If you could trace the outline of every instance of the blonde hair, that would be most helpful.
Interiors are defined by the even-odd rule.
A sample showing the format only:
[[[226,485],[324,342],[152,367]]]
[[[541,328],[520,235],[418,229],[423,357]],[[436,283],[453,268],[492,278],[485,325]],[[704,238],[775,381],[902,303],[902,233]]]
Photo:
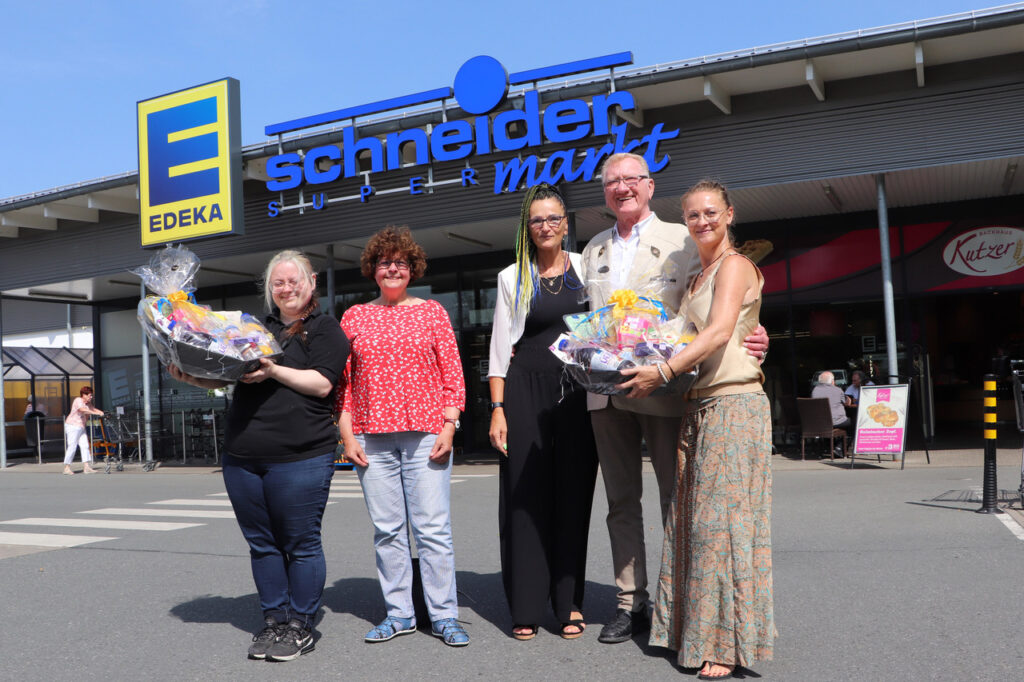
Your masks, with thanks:
[[[292,263],[299,270],[301,277],[311,286],[311,300],[316,301],[315,291],[316,285],[315,279],[316,274],[308,257],[296,250],[284,250],[272,257],[265,270],[262,280],[266,309],[271,312],[274,307],[272,292],[271,274],[275,267],[286,262]]]

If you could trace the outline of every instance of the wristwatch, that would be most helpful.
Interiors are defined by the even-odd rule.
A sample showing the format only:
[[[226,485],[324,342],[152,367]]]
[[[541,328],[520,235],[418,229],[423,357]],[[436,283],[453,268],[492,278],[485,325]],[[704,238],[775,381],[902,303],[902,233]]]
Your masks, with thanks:
[[[454,426],[456,431],[458,431],[460,427],[460,419],[443,418],[445,423],[450,423]]]
[[[492,411],[497,408],[503,408],[505,403],[501,402],[491,402],[490,405],[490,410]]]

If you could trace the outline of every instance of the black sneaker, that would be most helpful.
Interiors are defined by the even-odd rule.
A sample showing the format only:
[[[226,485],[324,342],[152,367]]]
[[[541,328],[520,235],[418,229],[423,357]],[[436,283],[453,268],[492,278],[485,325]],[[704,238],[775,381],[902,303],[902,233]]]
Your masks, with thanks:
[[[251,645],[248,650],[248,658],[260,660],[265,659],[268,650],[277,640],[283,630],[284,626],[271,617],[265,618],[265,626],[260,632],[253,636]]]
[[[266,659],[274,661],[287,661],[292,660],[314,649],[314,642],[311,629],[306,627],[298,620],[292,619],[282,629],[278,638],[266,651]]]

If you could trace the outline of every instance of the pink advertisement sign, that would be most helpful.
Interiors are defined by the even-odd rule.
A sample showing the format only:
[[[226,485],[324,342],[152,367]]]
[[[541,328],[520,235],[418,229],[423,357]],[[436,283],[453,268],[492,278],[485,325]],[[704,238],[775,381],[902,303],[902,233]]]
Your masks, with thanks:
[[[903,452],[905,441],[909,388],[906,384],[886,386],[862,386],[858,408],[855,435],[854,450],[855,454],[897,454]]]

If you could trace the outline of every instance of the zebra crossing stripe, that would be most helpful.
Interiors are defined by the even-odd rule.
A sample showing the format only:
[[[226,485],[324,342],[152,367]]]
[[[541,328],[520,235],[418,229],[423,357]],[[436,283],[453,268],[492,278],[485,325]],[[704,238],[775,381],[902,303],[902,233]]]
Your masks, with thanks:
[[[5,532],[0,531],[0,545],[16,545],[59,548],[64,548],[104,541],[119,539],[115,537],[52,534]]]
[[[231,502],[227,500],[193,499],[170,499],[166,500],[149,502],[145,504],[154,505],[171,505],[186,506],[190,505],[201,506],[231,506]]]
[[[95,528],[125,530],[137,530],[170,531],[206,525],[201,523],[186,523],[122,520],[71,518],[45,518],[31,517],[0,522],[2,524],[29,526],[50,526],[84,528]]]
[[[110,515],[121,516],[156,516],[200,518],[234,518],[234,511],[208,510],[160,509],[106,508],[101,509],[82,511],[76,513],[83,514]]]

